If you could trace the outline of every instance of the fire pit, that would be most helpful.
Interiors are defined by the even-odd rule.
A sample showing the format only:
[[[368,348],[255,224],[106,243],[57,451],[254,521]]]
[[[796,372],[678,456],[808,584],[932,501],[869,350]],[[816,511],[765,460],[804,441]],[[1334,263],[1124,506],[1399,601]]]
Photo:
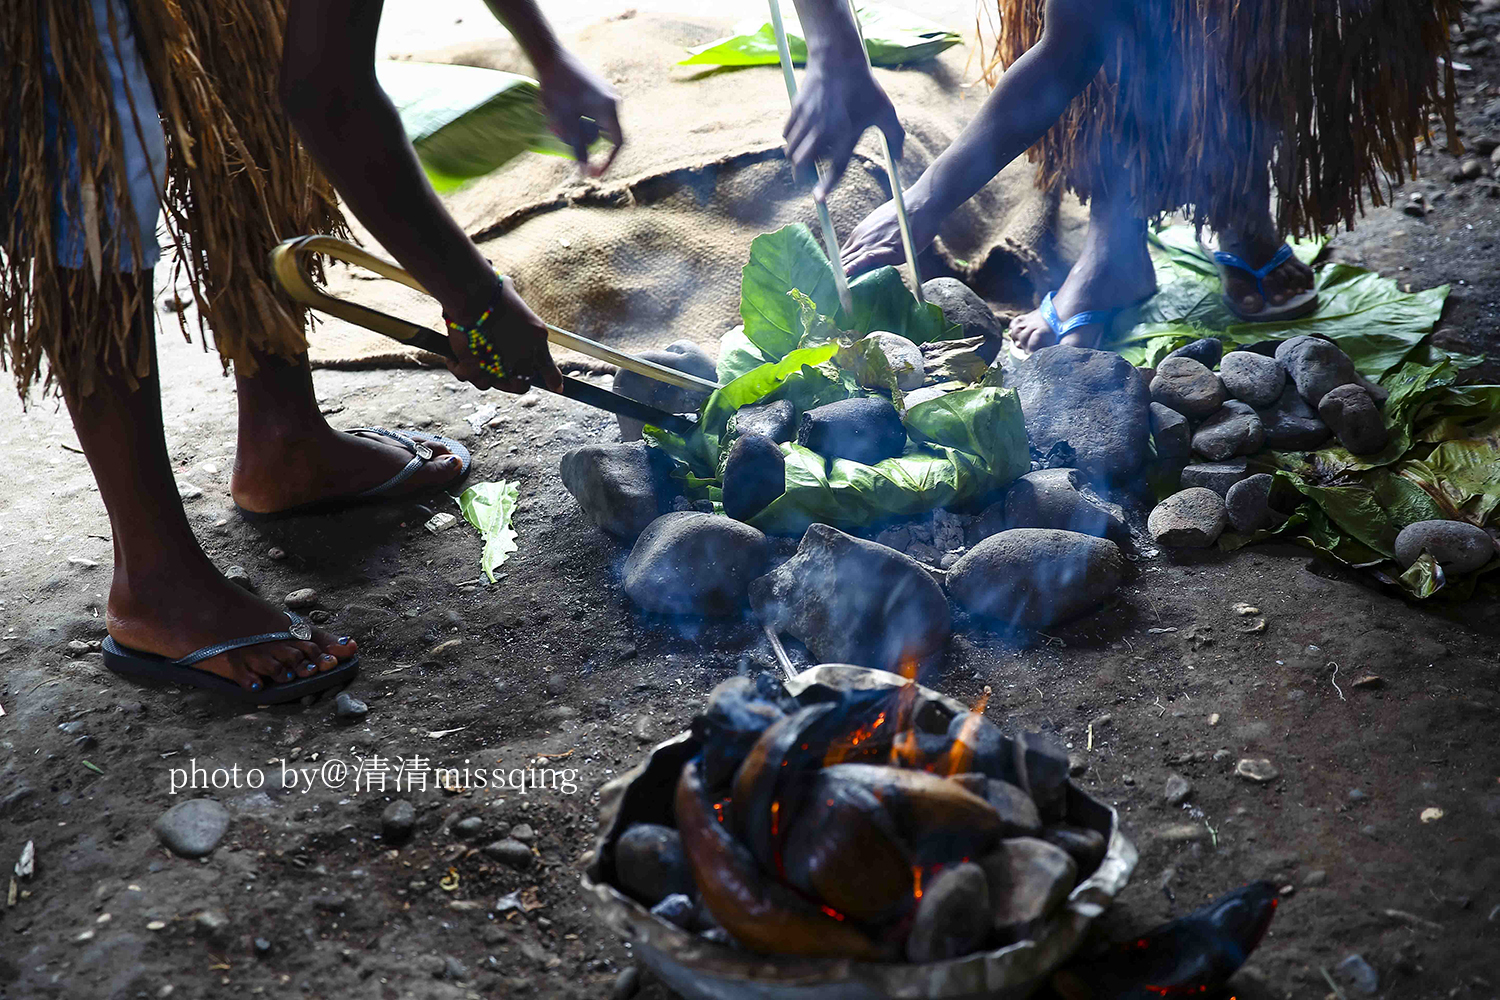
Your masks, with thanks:
[[[1127,882],[1137,856],[1111,809],[1061,777],[1046,784],[1025,775],[1055,769],[1055,758],[1022,737],[1011,739],[960,703],[891,673],[846,665],[821,665],[787,681],[788,709],[760,733],[711,732],[712,718],[657,746],[643,763],[603,788],[600,838],[582,881],[597,914],[634,946],[639,959],[681,995],[691,998],[1020,998],[1028,996],[1076,949],[1086,929]],[[983,868],[993,888],[995,857],[1024,861],[1028,849],[1062,856],[1069,837],[1103,847],[1078,870],[1077,882],[1044,913],[1006,930],[986,926],[980,948],[948,958],[920,926],[924,880],[935,898],[937,881],[960,868]],[[624,888],[615,860],[623,833],[676,827],[713,927],[705,937],[656,914]],[[1019,789],[994,777],[996,769],[1017,768],[1023,803],[1046,829],[1018,835],[997,796],[1015,796]],[[908,861],[909,889],[895,864],[882,864],[893,855]],[[800,806],[789,798],[786,781],[803,781]],[[860,807],[865,798],[881,800],[873,818]],[[910,954],[934,954],[942,960],[910,961]]]

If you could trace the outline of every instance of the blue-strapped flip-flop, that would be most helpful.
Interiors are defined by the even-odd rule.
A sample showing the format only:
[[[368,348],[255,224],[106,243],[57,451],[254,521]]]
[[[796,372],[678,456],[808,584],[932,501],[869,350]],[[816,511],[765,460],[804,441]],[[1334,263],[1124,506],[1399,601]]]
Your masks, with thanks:
[[[1054,293],[1049,291],[1044,296],[1038,308],[1039,313],[1054,333],[1058,343],[1067,335],[1083,327],[1096,324],[1101,325],[1107,333],[1123,327],[1127,330],[1137,324],[1142,309],[1152,296],[1147,296],[1129,305],[1114,309],[1090,310],[1077,313],[1064,321],[1060,318],[1053,301]],[[1030,354],[1013,341],[1007,338],[1009,351],[1016,359],[1024,359]]]
[[[104,664],[113,672],[136,680],[196,687],[246,703],[255,705],[284,703],[348,683],[358,675],[358,655],[340,663],[337,668],[286,682],[263,682],[260,691],[247,691],[236,682],[199,668],[195,665],[230,650],[279,641],[312,641],[312,628],[306,621],[292,612],[285,612],[291,626],[287,631],[250,636],[208,646],[175,660],[123,646],[110,637],[104,639],[102,645]]]
[[[1239,319],[1249,322],[1285,321],[1303,317],[1318,309],[1318,293],[1314,289],[1296,296],[1279,306],[1273,306],[1266,297],[1265,278],[1294,256],[1293,248],[1288,244],[1283,244],[1267,263],[1259,268],[1253,267],[1241,257],[1200,244],[1200,249],[1211,256],[1220,274],[1221,282],[1225,280],[1227,268],[1233,268],[1246,272],[1254,278],[1264,307],[1257,313],[1244,313],[1236,302],[1226,294],[1221,297],[1225,307]]]
[[[261,513],[238,508],[245,519],[252,522],[274,521],[297,516],[333,513],[351,508],[390,501],[414,499],[457,486],[470,474],[473,460],[467,448],[457,441],[440,436],[416,431],[403,433],[381,428],[352,428],[344,433],[383,437],[405,447],[413,457],[400,471],[383,483],[358,493],[324,499],[273,512]],[[438,444],[461,460],[461,469],[454,477],[447,481],[422,490],[393,495],[396,490],[436,456],[429,444]]]

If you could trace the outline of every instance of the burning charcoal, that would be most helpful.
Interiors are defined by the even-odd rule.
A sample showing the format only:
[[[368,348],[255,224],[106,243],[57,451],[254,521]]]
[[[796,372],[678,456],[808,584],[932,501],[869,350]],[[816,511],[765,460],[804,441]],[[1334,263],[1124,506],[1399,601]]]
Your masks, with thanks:
[[[1277,889],[1273,883],[1262,881],[1250,884],[1214,900],[1183,917],[1109,947],[1102,955],[1089,961],[1072,963],[1056,973],[1055,982],[1064,995],[1127,998],[1167,996],[1214,995],[1248,958],[1267,931],[1277,905]]]
[[[786,715],[781,708],[764,698],[752,678],[736,676],[723,681],[711,692],[704,712],[693,721],[693,734],[704,744],[704,764],[705,780],[709,788],[718,788],[733,778],[734,771],[764,730]]]
[[[928,772],[888,766],[864,764],[840,764],[822,769],[820,779],[848,782],[869,789],[890,815],[915,864],[948,863],[955,858],[981,856],[1001,839],[1002,826],[999,815],[988,803],[947,779]]]
[[[735,613],[744,603],[750,583],[762,572],[770,554],[765,536],[756,529],[727,517],[695,512],[673,512],[653,520],[636,542],[624,566],[624,588],[627,596],[647,611],[671,614],[726,615]]]
[[[1285,370],[1276,360],[1254,352],[1240,350],[1226,354],[1220,367],[1220,378],[1231,396],[1257,408],[1270,406],[1278,400],[1285,387],[1287,379]]]
[[[1103,834],[1096,830],[1072,825],[1058,825],[1045,828],[1040,834],[1040,838],[1066,851],[1076,861],[1080,879],[1085,878],[1093,872],[1103,860],[1107,849],[1107,842]]]
[[[647,906],[654,906],[672,894],[695,895],[695,889],[678,831],[661,825],[638,823],[628,828],[618,839],[614,848],[616,877],[619,885]]]
[[[1025,419],[1030,444],[1044,454],[1061,442],[1069,443],[1076,456],[1070,461],[1051,464],[1078,468],[1089,480],[1102,481],[1127,479],[1143,465],[1148,455],[1150,395],[1133,367],[1116,353],[1058,345],[1037,351],[1019,365],[1006,383],[1015,388]]]
[[[1333,433],[1301,396],[1294,385],[1288,385],[1274,405],[1258,411],[1265,428],[1265,446],[1274,450],[1312,450],[1321,447]]]
[[[985,301],[959,279],[948,277],[931,278],[922,284],[923,297],[930,303],[938,306],[947,322],[963,327],[962,338],[982,337],[986,339],[987,358],[992,361],[1003,339],[1003,327]],[[981,355],[986,353],[981,347]]]
[[[629,370],[621,369],[614,375],[612,387],[614,392],[673,413],[695,413],[709,394],[702,391],[681,388]],[[688,340],[678,340],[661,349],[648,349],[638,353],[641,358],[715,382],[717,375],[715,360],[700,345]],[[621,441],[636,441],[642,438],[642,423],[620,415]]]
[[[892,818],[871,789],[824,770],[813,775],[802,794],[802,804],[790,826],[781,851],[782,869],[787,882],[845,915],[872,925],[901,920],[914,901],[913,863],[902,846]]]
[[[693,924],[696,907],[691,898],[683,894],[675,893],[667,896],[651,908],[652,914],[681,928],[688,929]]]
[[[1436,519],[1413,523],[1400,531],[1394,542],[1394,551],[1396,559],[1403,569],[1410,567],[1424,552],[1430,554],[1447,574],[1462,574],[1477,570],[1496,556],[1496,545],[1485,530],[1469,523],[1451,520]]]
[[[772,955],[842,956],[871,961],[887,960],[893,956],[852,924],[829,915],[788,888],[768,880],[749,851],[718,820],[704,788],[698,763],[691,761],[684,765],[674,799],[674,811],[685,849],[703,902],[718,922],[744,947]]]
[[[1016,765],[1014,747],[995,724],[976,712],[967,712],[954,716],[945,731],[946,738],[953,745],[963,745],[963,765],[952,770],[978,772],[989,778],[1020,785],[1022,780]]]
[[[1211,369],[1218,365],[1223,354],[1223,346],[1221,341],[1213,337],[1205,337],[1193,341],[1188,344],[1169,353],[1163,360],[1180,357],[1191,359]]]
[[[1358,375],[1351,360],[1338,346],[1330,341],[1310,336],[1298,336],[1283,342],[1276,350],[1275,357],[1286,369],[1302,398],[1313,407],[1317,407],[1328,392],[1339,386],[1358,382]]]
[[[1186,417],[1174,410],[1160,403],[1152,402],[1150,406],[1151,425],[1157,456],[1163,459],[1185,459],[1191,454],[1191,429]]]
[[[1063,818],[1066,808],[1066,788],[1069,770],[1069,763],[1066,750],[1054,737],[1040,733],[1020,733],[1013,740],[1018,768],[1023,779],[1020,784],[1034,802],[1042,817],[1049,822],[1055,822]]]
[[[1218,376],[1206,366],[1188,357],[1181,356],[1164,360],[1158,367],[1149,388],[1151,399],[1191,418],[1205,417],[1219,409],[1228,397],[1224,387]]]
[[[1006,525],[1011,528],[1053,528],[1109,538],[1119,544],[1129,539],[1129,530],[1123,519],[1123,512],[1118,506],[1100,501],[1080,491],[1082,477],[1075,469],[1047,469],[1026,474],[1013,483],[1005,497]]]
[[[920,350],[914,342],[905,337],[885,331],[871,331],[864,339],[877,345],[892,372],[896,376],[898,388],[908,391],[920,388],[926,380],[924,361]],[[877,389],[883,386],[870,386]]]
[[[671,476],[672,459],[660,449],[635,442],[626,444],[587,445],[566,453],[561,460],[560,472],[563,485],[575,498],[587,517],[601,529],[623,540],[633,540],[659,515],[670,509],[673,490]]]
[[[994,535],[975,546],[948,571],[947,581],[950,592],[971,613],[1016,627],[1039,629],[1096,610],[1121,585],[1126,565],[1123,555],[1113,542],[1082,533],[1045,528],[1016,528]]]
[[[940,587],[918,562],[883,545],[855,538],[826,525],[815,524],[807,529],[794,557],[751,585],[751,603],[763,622],[802,641],[819,661],[856,664],[889,671],[922,661],[942,650],[951,632],[951,611]]]
[[[732,436],[761,435],[777,442],[786,442],[793,439],[796,429],[796,412],[792,403],[786,399],[773,402],[743,407],[730,418],[729,428]]]
[[[900,455],[906,446],[906,432],[899,414],[889,401],[877,396],[870,396],[837,401],[817,407],[802,414],[797,442],[828,459],[842,458],[872,466],[885,459]]]
[[[917,963],[934,962],[958,957],[976,950],[984,941],[990,929],[989,913],[991,908],[985,871],[971,862],[943,869],[923,893],[906,945],[907,960]]]
[[[1063,902],[1076,883],[1078,866],[1067,852],[1042,840],[1031,838],[1017,838],[1004,841],[998,850],[982,858],[978,863],[987,876],[993,930],[1007,942],[1024,939]]]
[[[1227,525],[1227,509],[1224,499],[1213,490],[1202,487],[1191,487],[1166,498],[1149,514],[1148,527],[1152,535],[1160,544],[1170,547],[1208,547],[1214,543]]]
[[[1238,400],[1228,400],[1199,426],[1192,438],[1193,450],[1213,461],[1222,461],[1235,457],[1253,454],[1263,447],[1266,429],[1256,411],[1248,404]]]
[[[1383,417],[1374,400],[1364,388],[1356,384],[1337,386],[1325,393],[1318,407],[1319,416],[1333,431],[1345,449],[1356,455],[1369,455],[1383,450],[1389,440],[1389,433]]]
[[[722,494],[725,515],[736,520],[747,521],[785,492],[785,459],[777,443],[767,436],[748,434],[740,437],[729,450],[722,478]]]
[[[1008,782],[992,779],[979,773],[952,776],[966,790],[987,801],[1001,817],[1004,837],[1038,836],[1042,830],[1042,823],[1035,804],[1022,788]]]

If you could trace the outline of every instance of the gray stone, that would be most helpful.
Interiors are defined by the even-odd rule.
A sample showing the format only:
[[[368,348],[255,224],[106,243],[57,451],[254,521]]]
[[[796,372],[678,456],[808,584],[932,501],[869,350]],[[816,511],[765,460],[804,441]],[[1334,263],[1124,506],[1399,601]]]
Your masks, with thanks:
[[[910,339],[885,331],[871,331],[864,339],[877,345],[896,378],[898,387],[904,391],[919,389],[924,384],[926,377],[924,360],[918,346]]]
[[[939,398],[954,390],[949,386],[936,385],[916,389],[908,393],[904,393],[904,402],[906,409],[910,409],[928,401]]]
[[[1219,409],[1228,397],[1224,386],[1217,375],[1207,367],[1192,358],[1181,356],[1162,360],[1150,384],[1149,392],[1151,400],[1192,418],[1205,417]]]
[[[1174,772],[1169,775],[1165,784],[1163,798],[1166,804],[1172,806],[1180,806],[1191,796],[1193,789],[1191,782],[1183,776]]]
[[[319,602],[319,596],[316,591],[311,588],[302,588],[287,594],[284,600],[286,607],[292,610],[305,610],[313,607]]]
[[[1130,538],[1120,507],[1091,497],[1080,491],[1081,475],[1076,470],[1059,468],[1035,471],[1022,476],[1009,488],[1004,501],[1005,524],[1011,528],[1053,528],[1104,537],[1121,544]]]
[[[1016,763],[1021,785],[1034,801],[1044,821],[1051,823],[1059,822],[1066,811],[1066,793],[1071,764],[1065,747],[1055,735],[1042,732],[1021,732],[1012,737]]]
[[[730,448],[722,475],[722,500],[725,515],[746,522],[785,492],[785,459],[778,444],[769,437],[756,434],[745,434],[738,438]]]
[[[1151,402],[1150,407],[1150,421],[1157,457],[1164,459],[1185,459],[1191,454],[1191,429],[1187,418],[1175,410],[1158,402]]]
[[[670,508],[674,491],[671,478],[672,460],[664,452],[638,441],[624,444],[588,445],[569,451],[561,459],[560,472],[563,485],[573,495],[588,518],[601,529],[623,540],[632,541],[657,517]]]
[[[381,821],[382,839],[385,844],[395,846],[405,843],[410,837],[415,825],[415,807],[407,800],[397,800],[390,803],[382,812]]]
[[[1032,838],[1016,838],[1003,841],[999,849],[978,862],[985,872],[989,890],[993,929],[1007,941],[1023,938],[1062,903],[1075,884],[1078,868],[1074,860],[1066,851],[1043,840]]]
[[[1378,408],[1383,408],[1389,398],[1389,391],[1378,383],[1357,372],[1356,377],[1357,383],[1368,392]]]
[[[655,824],[637,823],[628,828],[618,839],[614,848],[614,866],[618,885],[648,906],[654,906],[672,893],[693,897],[696,892],[679,834],[675,829]]]
[[[518,823],[509,832],[510,837],[522,843],[529,844],[533,842],[536,838],[535,829],[526,823]]]
[[[610,994],[611,1000],[631,1000],[638,992],[640,988],[640,972],[637,966],[632,965],[621,971],[614,983]]]
[[[744,407],[737,411],[730,419],[729,431],[733,435],[761,435],[777,442],[787,442],[793,439],[796,429],[796,409],[789,400],[778,400],[773,402]]]
[[[1131,477],[1147,460],[1150,429],[1149,395],[1135,368],[1115,353],[1059,345],[1038,350],[1018,365],[1008,382],[1018,393],[1031,446],[1044,454],[1063,441],[1075,451],[1077,468],[1090,480],[1121,480]]]
[[[1278,524],[1286,519],[1287,515],[1273,509],[1268,500],[1274,479],[1270,474],[1262,473],[1250,476],[1231,487],[1226,498],[1226,508],[1229,521],[1237,532],[1249,534]]]
[[[1201,424],[1193,436],[1193,451],[1212,461],[1223,461],[1231,458],[1253,454],[1262,449],[1265,437],[1264,425],[1255,410],[1248,404],[1238,400],[1229,400]]]
[[[162,844],[174,853],[184,858],[200,858],[208,855],[217,847],[227,831],[230,821],[230,812],[215,800],[199,798],[180,802],[169,809],[156,820],[153,829]]]
[[[255,592],[257,588],[247,570],[243,566],[231,565],[224,570],[224,577],[231,582],[250,592]]]
[[[1346,354],[1331,341],[1309,336],[1298,336],[1283,342],[1276,350],[1276,358],[1287,371],[1290,378],[1305,401],[1315,408],[1326,393],[1339,386],[1358,382],[1358,376],[1353,364]]]
[[[963,327],[963,338],[983,337],[998,343],[1003,336],[1003,327],[988,305],[964,283],[950,276],[930,279],[922,284],[923,298],[939,307],[948,321]]]
[[[1496,544],[1485,530],[1466,522],[1439,519],[1417,522],[1402,529],[1395,538],[1394,549],[1396,560],[1405,570],[1425,551],[1431,554],[1447,574],[1463,574],[1478,569],[1490,561],[1496,554]]]
[[[510,836],[486,845],[483,849],[484,854],[516,871],[524,871],[530,869],[535,861],[535,855],[527,845]]]
[[[1382,415],[1374,400],[1364,388],[1356,383],[1335,387],[1324,394],[1318,406],[1319,417],[1334,433],[1345,449],[1356,455],[1374,454],[1384,449],[1389,440],[1389,433]]]
[[[1350,954],[1336,966],[1335,971],[1337,978],[1358,993],[1367,996],[1376,994],[1379,989],[1379,975],[1360,954]]]
[[[695,916],[696,906],[689,896],[679,893],[674,893],[667,896],[651,908],[650,912],[655,916],[684,929],[689,928]]]
[[[484,832],[485,822],[481,816],[469,816],[457,820],[452,826],[452,831],[455,836],[461,839],[471,839],[476,838]]]
[[[1198,362],[1206,367],[1211,369],[1218,365],[1223,354],[1223,346],[1221,341],[1213,337],[1203,337],[1169,353],[1163,361],[1171,358],[1184,357]]]
[[[899,414],[890,401],[878,396],[869,396],[841,400],[814,408],[802,414],[797,437],[798,443],[829,459],[841,458],[869,465],[900,455],[906,446],[906,431]]]
[[[1294,385],[1288,384],[1274,405],[1258,411],[1265,429],[1265,446],[1273,450],[1308,451],[1322,447],[1332,435],[1331,431],[1302,397]]]
[[[942,870],[925,889],[916,911],[906,945],[906,956],[909,962],[922,963],[951,959],[973,952],[984,942],[991,925],[991,903],[985,870],[973,863],[961,863]]]
[[[1230,396],[1261,409],[1270,406],[1278,400],[1286,386],[1286,371],[1275,359],[1251,351],[1234,351],[1224,356],[1219,369],[1220,378]]]
[[[763,621],[776,631],[788,633],[805,643],[817,662],[851,663],[886,670],[898,669],[904,659],[922,660],[942,650],[951,632],[951,611],[941,589],[919,562],[886,546],[853,537],[826,525],[814,524],[805,533],[794,557],[750,586],[750,602]]]
[[[989,777],[979,771],[952,776],[954,780],[970,792],[988,802],[1001,817],[1003,834],[1007,837],[1036,836],[1042,832],[1042,821],[1034,801],[1022,788],[1010,782]]]
[[[1309,872],[1301,881],[1302,888],[1310,888],[1319,887],[1326,884],[1328,878],[1326,870],[1318,869]]]
[[[614,376],[612,387],[614,392],[673,413],[695,413],[708,396],[707,392],[685,389],[621,368]],[[700,345],[688,340],[679,340],[662,349],[648,349],[638,353],[642,358],[713,382],[717,381],[716,362]],[[619,415],[621,441],[639,441],[642,437],[642,422]]]
[[[1227,525],[1227,513],[1224,499],[1213,490],[1201,487],[1190,487],[1163,500],[1148,516],[1148,528],[1155,539],[1162,545],[1172,547],[1207,547],[1214,543]]]
[[[1044,528],[1012,528],[983,540],[960,559],[948,573],[947,584],[955,599],[973,614],[1002,620],[1012,626],[1037,629],[1094,611],[1117,590],[1123,578],[1126,562],[1116,543],[1082,533]]]
[[[1276,780],[1280,776],[1280,772],[1268,759],[1260,758],[1243,758],[1238,761],[1235,770],[1235,774],[1244,779],[1259,784],[1267,784]]]
[[[624,591],[637,605],[649,611],[668,614],[727,615],[736,612],[744,603],[751,581],[763,572],[769,557],[769,544],[761,531],[728,517],[696,512],[673,512],[655,519],[639,536],[624,566]]]
[[[1043,840],[1066,851],[1074,859],[1081,877],[1093,872],[1102,861],[1106,853],[1107,842],[1103,834],[1092,828],[1063,824],[1045,828],[1040,835]]]
[[[340,692],[335,699],[335,715],[339,718],[349,721],[353,721],[364,718],[368,712],[367,704],[346,692]]]

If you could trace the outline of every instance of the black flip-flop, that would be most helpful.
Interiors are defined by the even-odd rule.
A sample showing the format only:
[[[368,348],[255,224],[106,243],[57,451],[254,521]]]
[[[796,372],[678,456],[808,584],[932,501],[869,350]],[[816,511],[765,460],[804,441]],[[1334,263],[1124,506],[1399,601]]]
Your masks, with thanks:
[[[406,466],[385,482],[360,493],[328,498],[273,512],[251,512],[239,506],[240,515],[250,522],[263,522],[301,516],[329,514],[357,507],[393,501],[413,500],[455,487],[466,479],[473,467],[470,451],[459,442],[437,435],[416,431],[405,433],[374,427],[348,429],[345,433],[383,437],[406,448],[413,456]],[[461,469],[452,479],[425,489],[396,495],[391,494],[436,456],[430,444],[438,444],[461,460]]]
[[[248,691],[234,681],[198,668],[195,664],[231,650],[278,641],[312,641],[312,628],[306,621],[292,612],[285,612],[291,624],[289,630],[246,637],[208,646],[175,660],[121,645],[111,637],[106,637],[102,644],[104,664],[113,672],[137,680],[196,687],[252,705],[277,704],[291,701],[349,683],[358,675],[358,654],[333,669],[286,682],[266,682],[259,691]]]

